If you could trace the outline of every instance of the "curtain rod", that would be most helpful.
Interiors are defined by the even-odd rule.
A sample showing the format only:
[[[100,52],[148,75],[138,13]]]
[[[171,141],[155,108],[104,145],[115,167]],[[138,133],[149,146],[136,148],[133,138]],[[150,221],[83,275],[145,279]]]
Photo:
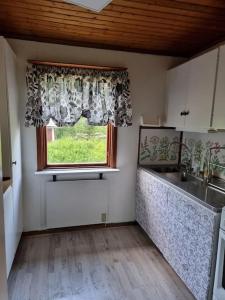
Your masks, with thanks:
[[[91,69],[97,70],[114,71],[125,71],[128,69],[124,67],[116,67],[100,66],[84,65],[68,63],[49,62],[45,61],[32,60],[28,60],[28,64],[29,63],[37,65],[43,65],[52,66],[63,67],[74,68]]]

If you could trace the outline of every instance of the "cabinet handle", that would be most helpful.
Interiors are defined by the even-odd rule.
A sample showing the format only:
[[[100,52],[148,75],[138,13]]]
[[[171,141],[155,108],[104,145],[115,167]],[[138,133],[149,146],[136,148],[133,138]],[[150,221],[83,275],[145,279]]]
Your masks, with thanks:
[[[12,165],[16,165],[17,163],[18,162],[14,161],[13,160]]]
[[[185,114],[185,111],[183,111],[179,114],[182,116],[186,115]]]
[[[185,115],[189,115],[190,111],[189,110],[185,112]]]

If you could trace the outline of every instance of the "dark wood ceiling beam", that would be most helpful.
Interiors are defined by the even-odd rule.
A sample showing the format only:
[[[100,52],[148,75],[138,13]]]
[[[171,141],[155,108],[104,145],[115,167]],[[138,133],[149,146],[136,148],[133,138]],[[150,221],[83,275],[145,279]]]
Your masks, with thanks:
[[[77,17],[82,23],[82,20],[87,20],[93,24],[103,24],[107,25],[108,24],[120,26],[121,29],[124,26],[138,28],[143,28],[147,30],[152,27],[162,29],[162,30],[166,29],[170,29],[176,31],[183,31],[187,32],[187,26],[179,23],[174,22],[160,23],[155,19],[151,22],[142,20],[140,21],[128,20],[119,18],[107,17],[103,17],[96,19],[96,17],[91,14],[87,15],[85,14],[83,15],[77,14],[69,16],[62,14],[58,14],[54,12],[48,11],[41,11],[37,9],[33,9],[17,7],[15,6],[12,10],[12,6],[5,5],[1,7],[1,11],[6,14],[10,17],[16,17],[21,14],[25,17],[28,16],[38,16],[46,18],[53,18],[57,20],[61,20],[61,22],[66,23],[72,22],[77,20]],[[200,33],[205,32],[206,27],[202,25],[197,27],[193,24],[189,24],[188,31],[190,34],[194,31]],[[218,34],[218,28],[207,28],[208,32],[213,32],[211,33]],[[225,26],[220,29],[225,32]]]
[[[28,32],[26,33],[34,36],[36,32],[46,33],[44,32],[51,33],[51,32],[58,35],[58,37],[62,36],[62,32],[65,37],[70,37],[75,40],[77,39],[92,40],[97,42],[99,40],[104,41],[113,41],[113,43],[119,43],[126,44],[127,42],[132,46],[133,44],[137,45],[141,45],[147,47],[150,45],[159,45],[168,47],[176,45],[178,47],[176,40],[166,39],[153,39],[155,38],[149,39],[135,39],[133,36],[124,38],[124,36],[120,35],[109,35],[100,33],[96,34],[96,32],[82,32],[73,33],[75,32],[64,31],[57,27],[43,27],[37,24],[34,24],[30,26],[26,26],[26,24],[18,23],[14,25],[10,25],[6,27],[1,26],[2,33],[7,32],[7,28],[11,30],[11,32],[15,32],[16,29],[18,33]],[[180,42],[179,47],[183,49],[188,49],[194,46],[191,42],[187,43],[186,44],[184,40],[182,44]],[[195,48],[199,46],[199,44],[195,44]]]
[[[221,8],[225,8],[225,5],[224,0],[174,0],[174,2],[181,3],[179,2],[191,5],[199,5],[207,7]]]
[[[61,19],[53,18],[44,18],[40,16],[32,14],[15,14],[9,15],[7,11],[0,15],[0,19],[1,23],[6,23],[11,21],[14,23],[16,18],[16,23],[22,24],[25,23],[31,25],[35,24],[50,27],[58,26],[60,30],[66,30],[70,32],[77,31],[77,28],[82,31],[83,30],[89,32],[94,30],[107,32],[111,33],[112,32],[116,34],[123,34],[141,37],[145,39],[151,38],[155,36],[165,38],[170,38],[174,39],[181,38],[185,41],[191,35],[193,40],[195,41],[195,37],[198,42],[200,42],[199,33],[189,32],[188,34],[183,31],[174,31],[169,30],[165,31],[157,28],[151,28],[147,31],[141,31],[130,28],[130,29],[119,26],[104,26],[91,23],[72,21],[74,22],[66,22],[65,21],[63,25]],[[201,39],[209,39],[201,34]],[[216,36],[220,37],[219,32]]]
[[[201,19],[214,20],[214,15],[217,14],[217,20],[224,21],[225,13],[224,11],[220,9],[210,8],[203,12],[198,10],[183,9],[177,5],[172,7],[171,6],[167,6],[161,5],[166,1],[160,1],[160,5],[156,5],[155,1],[150,0],[148,3],[139,2],[133,1],[132,2],[125,0],[117,0],[111,3],[107,8],[107,10],[117,10],[122,11],[122,8],[126,9],[126,12],[131,12],[135,10],[137,14],[146,15],[150,12],[161,13],[165,15],[169,14],[172,16],[181,16]]]
[[[160,19],[174,20],[178,21],[182,23],[191,22],[195,24],[203,23],[207,23],[208,26],[216,26],[224,24],[225,17],[216,16],[218,17],[216,19],[211,15],[198,17],[187,13],[188,12],[181,14],[169,13],[161,12],[150,10],[146,10],[127,8],[126,9],[121,7],[122,6],[110,5],[111,9],[110,9],[103,11],[103,14],[109,13],[118,13],[121,15],[131,15],[137,17],[154,17]]]
[[[162,37],[161,39],[158,35],[150,34],[144,37],[132,34],[116,33],[112,33],[109,31],[96,31],[95,29],[85,30],[81,27],[79,27],[79,31],[74,31],[69,28],[65,30],[59,23],[57,26],[48,26],[50,25],[42,21],[42,24],[37,23],[33,22],[22,22],[24,23],[19,22],[14,22],[13,26],[8,24],[7,28],[18,32],[22,32],[26,29],[28,29],[32,35],[37,30],[40,32],[48,31],[50,32],[54,32],[56,31],[59,35],[63,35],[68,34],[75,39],[79,37],[84,37],[90,38],[94,36],[96,40],[98,37],[106,40],[121,41],[126,41],[132,43],[136,42],[138,44],[142,44],[147,46],[149,40],[153,44],[162,44],[167,45],[177,43],[175,38]],[[201,45],[201,40],[197,39],[192,41],[183,39],[182,44],[183,47],[188,47],[188,45],[195,45],[197,46]],[[3,27],[4,29],[4,24]]]
[[[199,18],[192,17],[190,20],[190,17],[177,15],[155,13],[150,11],[144,11],[143,9],[143,14],[138,13],[129,9],[129,10],[125,12],[122,10],[116,9],[116,11],[107,9],[103,10],[101,14],[91,13],[84,9],[80,8],[77,6],[59,2],[55,2],[54,6],[50,6],[49,1],[47,0],[38,0],[34,3],[30,3],[30,0],[25,0],[22,2],[19,0],[14,0],[12,3],[7,0],[1,0],[1,6],[9,6],[13,8],[20,7],[25,9],[27,8],[31,10],[37,10],[40,12],[53,12],[56,14],[61,14],[67,17],[71,17],[77,14],[81,16],[85,17],[89,15],[97,19],[102,16],[114,18],[126,19],[132,21],[143,21],[147,22],[153,20],[159,23],[171,24],[182,25],[188,27],[194,26],[204,28],[211,28],[218,29],[218,26],[224,25],[224,21],[216,20],[214,17],[214,20],[208,20]]]
[[[136,8],[148,10],[154,10],[159,11],[170,12],[178,14],[191,14],[197,16],[195,17],[199,17],[203,16],[204,17],[209,15],[212,16],[216,14],[222,17],[225,15],[225,11],[220,8],[205,6],[197,4],[189,4],[181,1],[169,0],[135,0],[131,2],[132,1],[126,0],[114,0],[114,4],[118,5],[132,8]],[[222,8],[225,8],[225,4],[224,7]]]
[[[110,45],[111,41],[111,39],[102,37],[103,36],[93,37],[95,38],[88,36],[79,36],[79,35],[73,40],[77,42],[83,41],[87,43],[89,42],[97,44],[103,44]],[[34,31],[33,33],[33,29],[28,29],[30,30],[24,30],[23,32],[26,36],[35,38],[36,36],[47,37],[49,36],[49,32],[48,29],[43,31],[41,30],[38,31],[38,36]],[[152,44],[155,47],[162,48],[166,46],[168,49],[173,46],[170,42],[166,41],[162,41],[161,43],[154,43],[154,40]],[[141,42],[130,42],[130,48],[133,48],[142,46],[143,48],[147,46]],[[60,33],[56,30],[52,31],[51,32],[51,38],[58,39],[61,37]],[[125,46],[128,44],[123,41],[125,40],[122,40],[118,39],[114,41],[114,45],[118,45]],[[13,34],[14,30],[12,27],[12,30],[5,31],[6,35]],[[65,34],[64,39],[67,40],[71,39],[71,35],[69,34]],[[180,49],[181,47],[184,51],[188,48],[181,45]]]
[[[48,35],[37,34],[37,33],[32,36],[29,34],[24,33],[22,34],[16,34],[9,30],[4,32],[4,36],[7,38],[19,39],[22,40],[35,41],[65,45],[69,45],[73,46],[93,48],[100,49],[114,50],[121,51],[141,53],[157,55],[161,55],[165,56],[165,55],[177,57],[189,57],[191,52],[190,53],[190,49],[185,49],[181,50],[177,48],[172,49],[168,48],[165,53],[164,46],[159,45],[152,47],[148,49],[145,47],[141,48],[138,44],[138,46],[133,45],[127,46],[129,45],[114,44],[106,42],[102,43],[98,42],[79,40],[63,39],[55,36],[51,37]],[[1,29],[0,32],[1,35]]]
[[[102,27],[114,30],[119,29],[119,31],[124,30],[124,31],[128,30],[130,32],[137,32],[140,34],[153,31],[156,32],[173,33],[171,34],[178,33],[187,33],[187,28],[175,26],[171,25],[171,26],[166,25],[157,23],[148,23],[149,27],[135,24],[128,24],[117,21],[94,20],[94,23],[92,18],[84,18],[75,16],[72,18],[65,19],[64,15],[57,15],[54,13],[40,13],[39,11],[35,11],[27,9],[15,9],[12,11],[7,7],[3,6],[1,9],[2,13],[2,17],[5,17],[8,21],[16,19],[33,19],[41,21],[43,20],[46,21],[59,22],[60,24],[64,24],[77,26],[81,24],[88,27],[89,26],[92,28],[102,28]],[[203,33],[202,29],[196,28],[190,28],[188,33],[193,35],[199,36],[199,33]],[[212,34],[217,34],[219,31],[209,30]],[[225,33],[225,27],[224,30]]]
[[[151,53],[188,55],[189,56],[220,40],[221,41],[225,36],[225,1],[219,0],[114,0],[100,13],[95,13],[80,7],[66,3],[62,0],[1,0],[0,28],[0,32],[5,35],[23,38],[33,40],[39,40],[55,42],[59,41],[63,43],[84,46],[84,45],[123,50],[136,51]]]

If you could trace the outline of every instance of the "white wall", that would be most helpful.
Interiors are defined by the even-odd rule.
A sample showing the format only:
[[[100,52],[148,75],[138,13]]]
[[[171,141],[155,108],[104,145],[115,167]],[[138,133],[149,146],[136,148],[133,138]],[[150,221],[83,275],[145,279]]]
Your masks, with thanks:
[[[177,59],[166,57],[107,50],[85,48],[61,45],[15,40],[8,40],[18,57],[18,72],[20,92],[21,110],[22,148],[23,159],[24,217],[24,231],[41,229],[45,226],[46,197],[44,189],[45,182],[51,178],[41,178],[34,175],[36,168],[36,139],[35,128],[24,128],[24,115],[26,99],[26,92],[25,75],[27,59],[33,59],[51,61],[76,63],[93,65],[122,66],[128,67],[131,83],[131,91],[133,106],[133,126],[128,128],[119,128],[118,133],[118,149],[117,166],[120,170],[120,173],[107,176],[109,184],[110,197],[109,210],[109,222],[123,222],[130,221],[135,219],[135,192],[136,172],[138,145],[138,131],[140,114],[144,114],[149,119],[163,115],[164,105],[165,80],[166,74],[165,70],[177,63]],[[87,210],[91,210],[95,203],[91,202]],[[103,195],[106,199],[108,195]]]

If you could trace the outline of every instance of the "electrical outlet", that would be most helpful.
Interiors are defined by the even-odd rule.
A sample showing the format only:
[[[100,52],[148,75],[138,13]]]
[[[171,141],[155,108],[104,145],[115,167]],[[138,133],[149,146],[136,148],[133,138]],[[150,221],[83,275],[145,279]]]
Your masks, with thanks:
[[[107,216],[107,214],[106,213],[102,213],[101,216],[101,220],[102,222],[106,222]]]

